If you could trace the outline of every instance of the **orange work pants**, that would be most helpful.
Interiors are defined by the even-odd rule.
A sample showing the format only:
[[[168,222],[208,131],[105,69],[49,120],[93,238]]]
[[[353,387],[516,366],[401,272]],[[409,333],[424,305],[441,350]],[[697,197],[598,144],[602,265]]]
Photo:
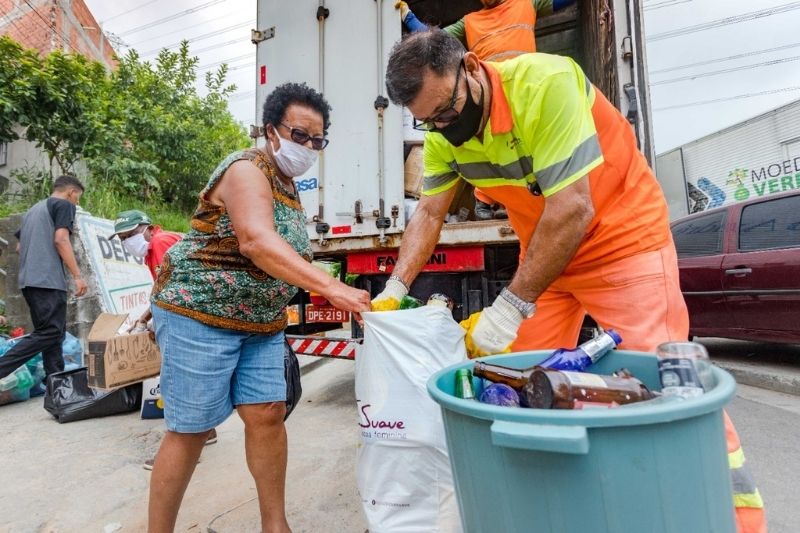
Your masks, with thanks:
[[[658,344],[672,340],[686,340],[688,336],[689,322],[687,309],[680,290],[676,254],[673,244],[661,249],[636,255],[593,268],[583,268],[572,273],[569,268],[536,300],[537,309],[534,317],[523,322],[512,348],[515,351],[575,346],[584,317],[587,312],[605,329],[615,329],[622,338],[621,349],[654,352]]]
[[[688,312],[680,290],[676,251],[671,243],[662,249],[635,255],[605,265],[573,271],[568,268],[536,301],[537,307],[535,316],[523,322],[511,351],[572,347],[576,345],[581,325],[587,311],[603,329],[615,329],[623,339],[620,348],[653,353],[660,342],[681,341],[688,339],[689,323]],[[746,469],[738,436],[732,423],[725,412],[724,417],[730,466],[733,478],[734,499],[738,533],[766,533],[767,529],[762,501],[753,481]]]

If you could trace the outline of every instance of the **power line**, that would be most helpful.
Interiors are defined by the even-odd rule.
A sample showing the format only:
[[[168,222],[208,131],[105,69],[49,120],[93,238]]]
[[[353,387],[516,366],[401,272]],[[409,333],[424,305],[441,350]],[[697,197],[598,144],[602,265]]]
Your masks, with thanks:
[[[765,17],[800,9],[800,1],[797,1],[761,10],[715,20],[701,24],[655,34],[646,39],[649,42],[654,42],[679,36],[737,23],[754,20]]]
[[[142,8],[154,3],[159,0],[150,0],[150,1],[118,14],[99,22],[102,24],[104,24],[110,21],[118,18],[125,15]]]
[[[654,112],[670,110],[696,106],[700,106],[710,104],[762,96],[795,91],[800,91],[800,86],[784,87],[784,88],[744,94],[707,100],[699,101],[656,108],[653,109]]]
[[[777,47],[759,50],[718,58],[697,62],[689,64],[652,71],[649,73],[651,76],[663,73],[686,69],[721,62],[733,60],[771,52],[784,50],[800,46],[800,42]]]
[[[219,3],[226,1],[224,0],[211,0],[211,1],[183,11],[136,27],[125,31],[118,34],[120,37],[141,31],[142,30],[171,21],[189,14],[197,12]]]
[[[42,27],[38,20],[35,28],[36,32],[32,34],[30,30],[23,30],[18,24],[18,19],[14,18],[10,18],[6,24],[9,24],[15,28],[22,38],[24,35],[26,41],[37,43],[39,42],[39,37],[36,33],[41,33],[41,37],[45,39],[52,36],[52,28],[48,27]]]
[[[238,92],[228,97],[228,101],[235,101],[245,99],[249,97],[254,95],[256,91],[255,90],[251,90],[251,91],[242,92]]]
[[[247,26],[253,25],[253,21],[247,21],[218,30],[187,39],[184,39],[189,43],[196,42],[214,36]],[[165,48],[169,49],[179,45],[184,41],[182,40],[169,45],[156,48],[140,54],[142,58],[158,52]],[[181,33],[185,30],[180,30],[159,36],[160,37],[177,33]],[[147,39],[148,41],[153,39]]]
[[[232,39],[234,40],[227,41],[223,43],[216,44],[208,46],[207,47],[195,50],[191,50],[192,54],[198,54],[206,51],[218,49],[234,44],[238,44],[242,42],[242,39]]]
[[[245,68],[247,68],[255,66],[255,61],[252,61],[238,66],[230,67],[227,69],[227,73]],[[211,70],[215,67],[210,67],[206,68],[198,69],[198,72],[202,72]]]
[[[647,4],[645,4],[644,11],[651,11],[674,6],[687,3],[693,0],[667,0],[662,2]]]
[[[237,61],[248,58],[253,58],[254,54],[255,53],[251,52],[250,53],[235,57],[233,57],[222,60],[212,63],[202,65],[198,67],[199,70],[203,70],[217,66],[218,66],[224,63],[228,63]]]
[[[689,75],[653,82],[650,83],[650,87],[655,86],[675,83],[683,81],[729,73],[744,70],[748,70],[753,68],[757,68],[790,62],[800,60],[800,56],[793,56],[791,57],[777,59],[755,64],[741,66]]]
[[[33,12],[42,20],[45,25],[44,28],[48,34],[51,30],[53,34],[58,35],[61,39],[62,45],[66,47],[73,52],[76,52],[74,48],[70,45],[69,41],[56,27],[54,22],[50,22],[46,20],[42,14],[33,6],[29,0],[23,0]]]

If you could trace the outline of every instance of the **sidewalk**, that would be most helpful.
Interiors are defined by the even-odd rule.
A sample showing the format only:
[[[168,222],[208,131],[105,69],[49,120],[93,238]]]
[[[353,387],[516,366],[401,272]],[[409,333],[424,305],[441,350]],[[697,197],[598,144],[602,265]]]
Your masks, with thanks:
[[[163,420],[140,420],[138,412],[59,425],[43,408],[40,398],[0,408],[0,419],[3,430],[3,450],[0,461],[3,482],[0,487],[0,531],[14,533],[37,531],[45,533],[98,532],[108,531],[145,532],[150,471],[143,470],[142,462],[155,454],[164,432]],[[353,362],[302,357],[303,393],[301,403],[286,423],[289,437],[289,460],[287,476],[287,511],[294,533],[323,531],[363,531],[366,527],[356,489],[355,462],[359,439],[352,378]],[[234,533],[259,531],[255,488],[244,458],[244,434],[242,421],[235,414],[218,427],[219,442],[206,447],[185,496],[176,531]]]

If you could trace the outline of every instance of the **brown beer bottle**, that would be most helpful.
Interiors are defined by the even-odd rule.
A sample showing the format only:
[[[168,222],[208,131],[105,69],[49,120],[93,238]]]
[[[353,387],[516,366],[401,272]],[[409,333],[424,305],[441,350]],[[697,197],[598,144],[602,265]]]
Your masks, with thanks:
[[[632,403],[651,399],[655,396],[640,380],[631,376],[619,377],[576,372],[549,370],[538,368],[532,372],[529,380],[520,391],[520,398],[528,407],[550,409],[573,409],[585,403],[611,405]]]
[[[518,391],[527,383],[531,375],[536,367],[534,366],[523,369],[518,369],[492,364],[481,362],[476,362],[473,369],[473,375],[497,383],[503,383],[513,388]]]

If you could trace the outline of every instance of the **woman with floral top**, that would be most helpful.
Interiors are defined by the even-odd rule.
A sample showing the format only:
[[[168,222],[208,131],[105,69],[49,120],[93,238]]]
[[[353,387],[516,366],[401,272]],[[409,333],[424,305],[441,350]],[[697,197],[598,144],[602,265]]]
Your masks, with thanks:
[[[284,494],[287,447],[285,427],[284,330],[287,325],[286,306],[299,287],[322,295],[338,308],[356,313],[370,310],[369,293],[345,285],[311,265],[312,251],[306,231],[306,220],[292,178],[308,171],[327,144],[330,108],[323,96],[304,84],[282,84],[267,97],[263,109],[263,122],[267,139],[266,147],[232,153],[219,165],[200,194],[189,233],[166,254],[153,290],[152,306],[157,338],[162,354],[161,390],[165,405],[166,432],[154,464],[149,499],[149,532],[172,532],[180,504],[209,431],[224,421],[235,407],[245,426],[245,445],[248,467],[256,483],[263,532],[290,532],[285,515]]]

